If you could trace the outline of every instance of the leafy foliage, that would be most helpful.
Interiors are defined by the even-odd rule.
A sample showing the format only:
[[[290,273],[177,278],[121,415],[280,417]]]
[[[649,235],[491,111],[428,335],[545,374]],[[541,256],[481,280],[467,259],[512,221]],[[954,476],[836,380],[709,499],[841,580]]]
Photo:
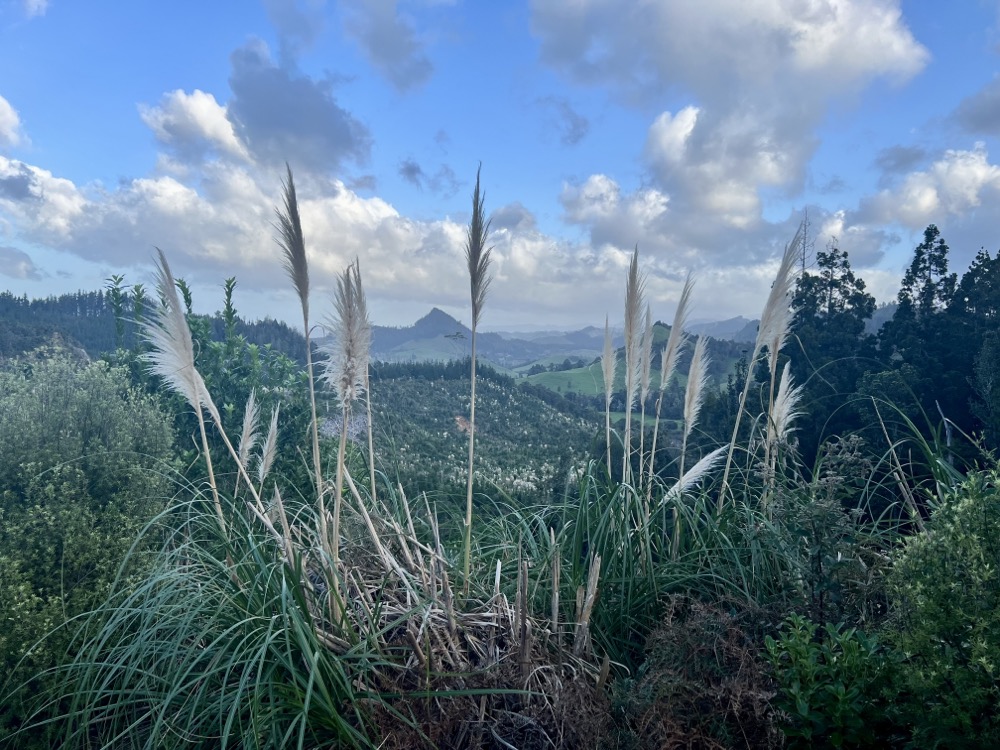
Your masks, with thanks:
[[[908,700],[909,718],[915,726],[914,739],[918,747],[997,747],[1000,743],[1000,721],[995,710],[1000,703],[1000,510],[1000,475],[995,471],[972,475],[934,511],[926,531],[909,538],[897,556],[889,578],[889,591],[898,610],[898,622],[886,630],[888,638],[907,657],[900,667],[898,689]]]
[[[110,591],[121,564],[141,528],[164,506],[171,447],[170,423],[152,398],[128,385],[126,371],[100,363],[80,365],[59,354],[20,361],[0,374],[0,483],[0,571],[0,668],[9,678],[7,688],[16,690],[22,682],[57,665],[67,647],[72,628],[65,623],[99,604]],[[23,718],[22,691],[11,694],[0,713],[0,733],[12,730]],[[123,572],[128,581],[141,569],[142,555],[133,555],[134,565]],[[36,645],[45,632],[62,627],[55,635]],[[38,680],[24,686],[29,693],[38,689]]]
[[[875,637],[871,637],[858,630],[828,624],[821,628],[804,617],[791,614],[777,640],[769,636],[765,638],[766,651],[780,688],[776,706],[785,713],[788,723],[782,728],[792,747],[832,747],[836,748],[885,747],[888,733],[885,729],[886,704],[879,695],[890,665],[888,654]]]

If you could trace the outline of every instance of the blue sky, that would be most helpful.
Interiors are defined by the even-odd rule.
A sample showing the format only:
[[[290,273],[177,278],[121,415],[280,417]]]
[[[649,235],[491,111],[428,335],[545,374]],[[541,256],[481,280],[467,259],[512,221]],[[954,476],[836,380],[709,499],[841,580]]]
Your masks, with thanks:
[[[112,273],[148,285],[154,245],[164,250],[176,274],[189,280],[201,311],[220,308],[222,280],[237,276],[237,306],[248,318],[269,315],[294,321],[297,309],[280,266],[272,222],[286,159],[295,172],[309,249],[317,320],[328,310],[334,276],[358,256],[375,323],[406,324],[436,305],[467,321],[469,303],[462,248],[476,168],[481,161],[487,210],[494,214],[495,280],[483,318],[484,326],[579,326],[619,318],[627,259],[637,244],[655,317],[669,320],[686,272],[696,277],[695,317],[757,316],[782,247],[808,210],[813,244],[822,249],[834,236],[879,300],[891,300],[925,226],[936,222],[952,249],[952,269],[962,272],[981,245],[996,251],[1000,209],[1000,5],[972,0],[949,4],[887,0],[608,0],[480,2],[453,0],[287,0],[149,3],[53,0],[0,0],[0,287],[34,296],[101,287]]]

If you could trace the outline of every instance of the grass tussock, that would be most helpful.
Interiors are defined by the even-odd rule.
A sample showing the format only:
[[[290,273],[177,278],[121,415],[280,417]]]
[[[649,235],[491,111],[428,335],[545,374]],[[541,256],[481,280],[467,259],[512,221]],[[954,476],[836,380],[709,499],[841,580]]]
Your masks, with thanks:
[[[897,525],[870,512],[907,479],[896,443],[877,466],[862,459],[856,440],[830,443],[813,468],[801,466],[792,437],[802,392],[786,367],[778,380],[777,361],[793,313],[788,304],[792,266],[786,249],[750,362],[750,372],[767,349],[770,383],[745,445],[735,445],[752,375],[743,384],[733,441],[708,447],[697,433],[709,385],[706,339],[695,342],[684,395],[679,458],[668,472],[653,472],[661,403],[683,348],[692,290],[690,277],[682,290],[669,339],[660,354],[661,374],[650,454],[639,437],[638,471],[632,471],[632,410],[644,425],[653,358],[652,313],[646,306],[637,250],[627,272],[625,302],[625,427],[613,436],[609,412],[617,358],[606,322],[604,356],[606,454],[572,469],[563,494],[540,506],[523,506],[498,495],[477,505],[476,533],[472,528],[476,389],[475,334],[490,279],[488,227],[477,173],[467,245],[473,314],[466,508],[437,506],[426,494],[413,495],[375,470],[368,354],[371,334],[359,260],[338,278],[322,380],[340,413],[339,434],[321,445],[311,359],[307,361],[312,423],[309,430],[311,488],[270,475],[277,453],[301,448],[277,443],[281,410],[275,407],[263,438],[260,406],[251,392],[235,448],[199,372],[188,326],[165,256],[159,254],[158,293],[163,303],[147,330],[148,364],[198,415],[206,479],[180,488],[176,502],[145,529],[146,539],[165,538],[145,578],[120,582],[106,603],[82,619],[68,660],[49,674],[58,688],[40,698],[36,719],[57,728],[64,747],[195,747],[566,748],[779,747],[781,721],[761,644],[789,611],[864,626],[884,607],[883,575]],[[278,225],[284,264],[301,299],[305,331],[309,334],[308,271],[294,185],[289,171]],[[368,418],[368,455],[346,439],[352,413],[363,397]],[[613,451],[621,450],[622,479],[612,475]],[[226,449],[211,456],[209,430]]]

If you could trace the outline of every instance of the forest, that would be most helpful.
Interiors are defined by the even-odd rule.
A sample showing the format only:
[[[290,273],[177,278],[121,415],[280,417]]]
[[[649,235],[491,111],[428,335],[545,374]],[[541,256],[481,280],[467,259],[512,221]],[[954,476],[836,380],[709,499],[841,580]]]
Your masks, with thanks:
[[[312,340],[306,247],[290,171],[277,221],[280,258],[302,306],[302,331],[274,321],[246,322],[237,314],[234,277],[222,284],[222,310],[213,316],[193,315],[190,289],[159,255],[155,291],[112,277],[104,290],[36,301],[0,293],[0,555],[0,745],[17,747],[706,748],[812,747],[993,748],[1000,742],[1000,495],[996,457],[1000,441],[1000,259],[982,249],[962,275],[949,269],[949,248],[936,225],[928,226],[903,277],[894,315],[874,335],[866,329],[877,305],[834,238],[801,270],[798,235],[787,245],[752,345],[713,341],[683,333],[697,283],[688,281],[671,323],[658,322],[646,302],[639,250],[624,281],[624,345],[616,348],[607,329],[597,395],[555,391],[496,371],[477,359],[476,337],[490,279],[489,227],[477,180],[466,248],[471,290],[471,356],[450,362],[370,362],[371,330],[359,263],[338,276],[332,334],[318,346]],[[580,364],[567,358],[564,366],[540,367],[564,379]]]

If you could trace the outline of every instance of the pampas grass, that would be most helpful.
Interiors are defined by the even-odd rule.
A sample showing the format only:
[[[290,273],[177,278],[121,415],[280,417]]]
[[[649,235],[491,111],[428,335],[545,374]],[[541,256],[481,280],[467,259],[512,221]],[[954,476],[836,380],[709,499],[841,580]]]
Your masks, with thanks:
[[[650,454],[648,496],[651,496],[653,480],[655,469],[655,457],[662,403],[666,388],[675,371],[680,350],[686,340],[684,329],[688,320],[690,300],[693,287],[693,283],[690,273],[686,279],[675,313],[670,333],[666,344],[661,352],[661,364],[659,388],[654,425],[653,439]]]
[[[678,474],[683,479],[689,437],[698,419],[704,398],[704,394],[708,381],[708,369],[707,340],[703,334],[697,339],[691,361],[685,395],[683,410],[684,424]],[[674,528],[672,552],[675,558],[679,548],[682,522],[675,506],[674,513]]]
[[[240,439],[238,445],[238,460],[244,470],[248,473],[250,456],[259,439],[258,425],[259,427],[260,408],[256,398],[256,390],[252,388],[245,407]],[[238,474],[236,485],[237,490],[242,477]]]
[[[605,395],[606,458],[609,478],[612,470],[611,457],[611,440],[610,413],[618,360],[617,351],[614,347],[608,316],[606,316],[603,350],[600,358]]]
[[[344,469],[346,442],[352,404],[364,394],[367,377],[371,339],[371,326],[367,316],[367,307],[361,281],[359,261],[355,261],[339,276],[334,299],[335,314],[328,319],[328,328],[333,336],[333,343],[324,348],[327,357],[321,377],[332,387],[341,405],[342,419],[334,491],[333,525],[330,540],[331,557],[335,568],[339,562],[341,508],[343,497]]]
[[[470,278],[471,306],[472,310],[471,343],[470,405],[466,515],[464,520],[463,591],[468,594],[471,565],[471,538],[473,503],[476,385],[476,349],[478,324],[492,278],[490,270],[491,262],[491,248],[487,246],[491,220],[486,219],[484,206],[485,196],[480,190],[480,165],[472,198],[472,214],[468,230],[465,254]]]
[[[764,345],[769,347],[771,378],[771,393],[770,404],[773,404],[773,391],[777,355],[786,340],[793,316],[789,305],[795,279],[794,271],[801,241],[801,225],[792,241],[786,245],[778,270],[763,311],[753,351],[748,364],[747,375],[741,395],[718,498],[718,511],[722,510],[728,488],[728,480],[739,429],[755,365]]]
[[[273,409],[269,428],[261,447],[260,458],[258,466],[257,475],[260,486],[259,494],[263,492],[263,485],[274,463],[277,453],[277,436],[280,408],[280,404]]]
[[[641,324],[644,290],[644,281],[638,269],[638,248],[636,247],[632,256],[626,284],[624,329],[625,349],[625,379],[626,401],[625,407],[626,417],[623,462],[622,483],[627,483],[630,466],[631,446],[631,414],[635,404],[639,384],[641,352]]]
[[[282,264],[288,275],[299,299],[302,313],[305,344],[307,378],[309,386],[312,434],[312,457],[318,512],[321,525],[325,526],[326,513],[324,498],[324,487],[320,462],[319,427],[317,416],[314,373],[311,348],[311,328],[309,322],[309,275],[304,236],[300,219],[294,182],[291,167],[286,164],[287,180],[283,184],[283,210],[276,209],[278,236],[276,240],[282,251]]]
[[[697,422],[704,399],[704,395],[708,382],[708,370],[709,358],[707,352],[707,338],[703,335],[697,338],[690,366],[683,408],[684,427],[683,432],[679,474],[683,476],[688,439]]]
[[[791,428],[791,424],[800,413],[797,408],[802,396],[803,386],[795,386],[793,377],[791,373],[791,362],[786,362],[782,372],[781,378],[768,421],[767,440],[772,449],[782,443],[787,442]]]
[[[654,333],[651,307],[647,304],[644,324],[641,342],[640,361],[639,367],[640,375],[639,397],[640,401],[640,433],[639,456],[639,482],[643,476],[644,454],[645,418],[646,403],[649,394],[651,381],[653,337]]]
[[[224,537],[228,531],[220,500],[207,439],[203,409],[208,411],[217,424],[221,425],[221,418],[200,374],[195,366],[193,340],[177,292],[177,286],[163,252],[157,248],[156,283],[161,303],[149,322],[143,323],[143,333],[151,350],[141,356],[153,373],[160,376],[168,387],[182,396],[196,413],[211,492],[219,526]]]

